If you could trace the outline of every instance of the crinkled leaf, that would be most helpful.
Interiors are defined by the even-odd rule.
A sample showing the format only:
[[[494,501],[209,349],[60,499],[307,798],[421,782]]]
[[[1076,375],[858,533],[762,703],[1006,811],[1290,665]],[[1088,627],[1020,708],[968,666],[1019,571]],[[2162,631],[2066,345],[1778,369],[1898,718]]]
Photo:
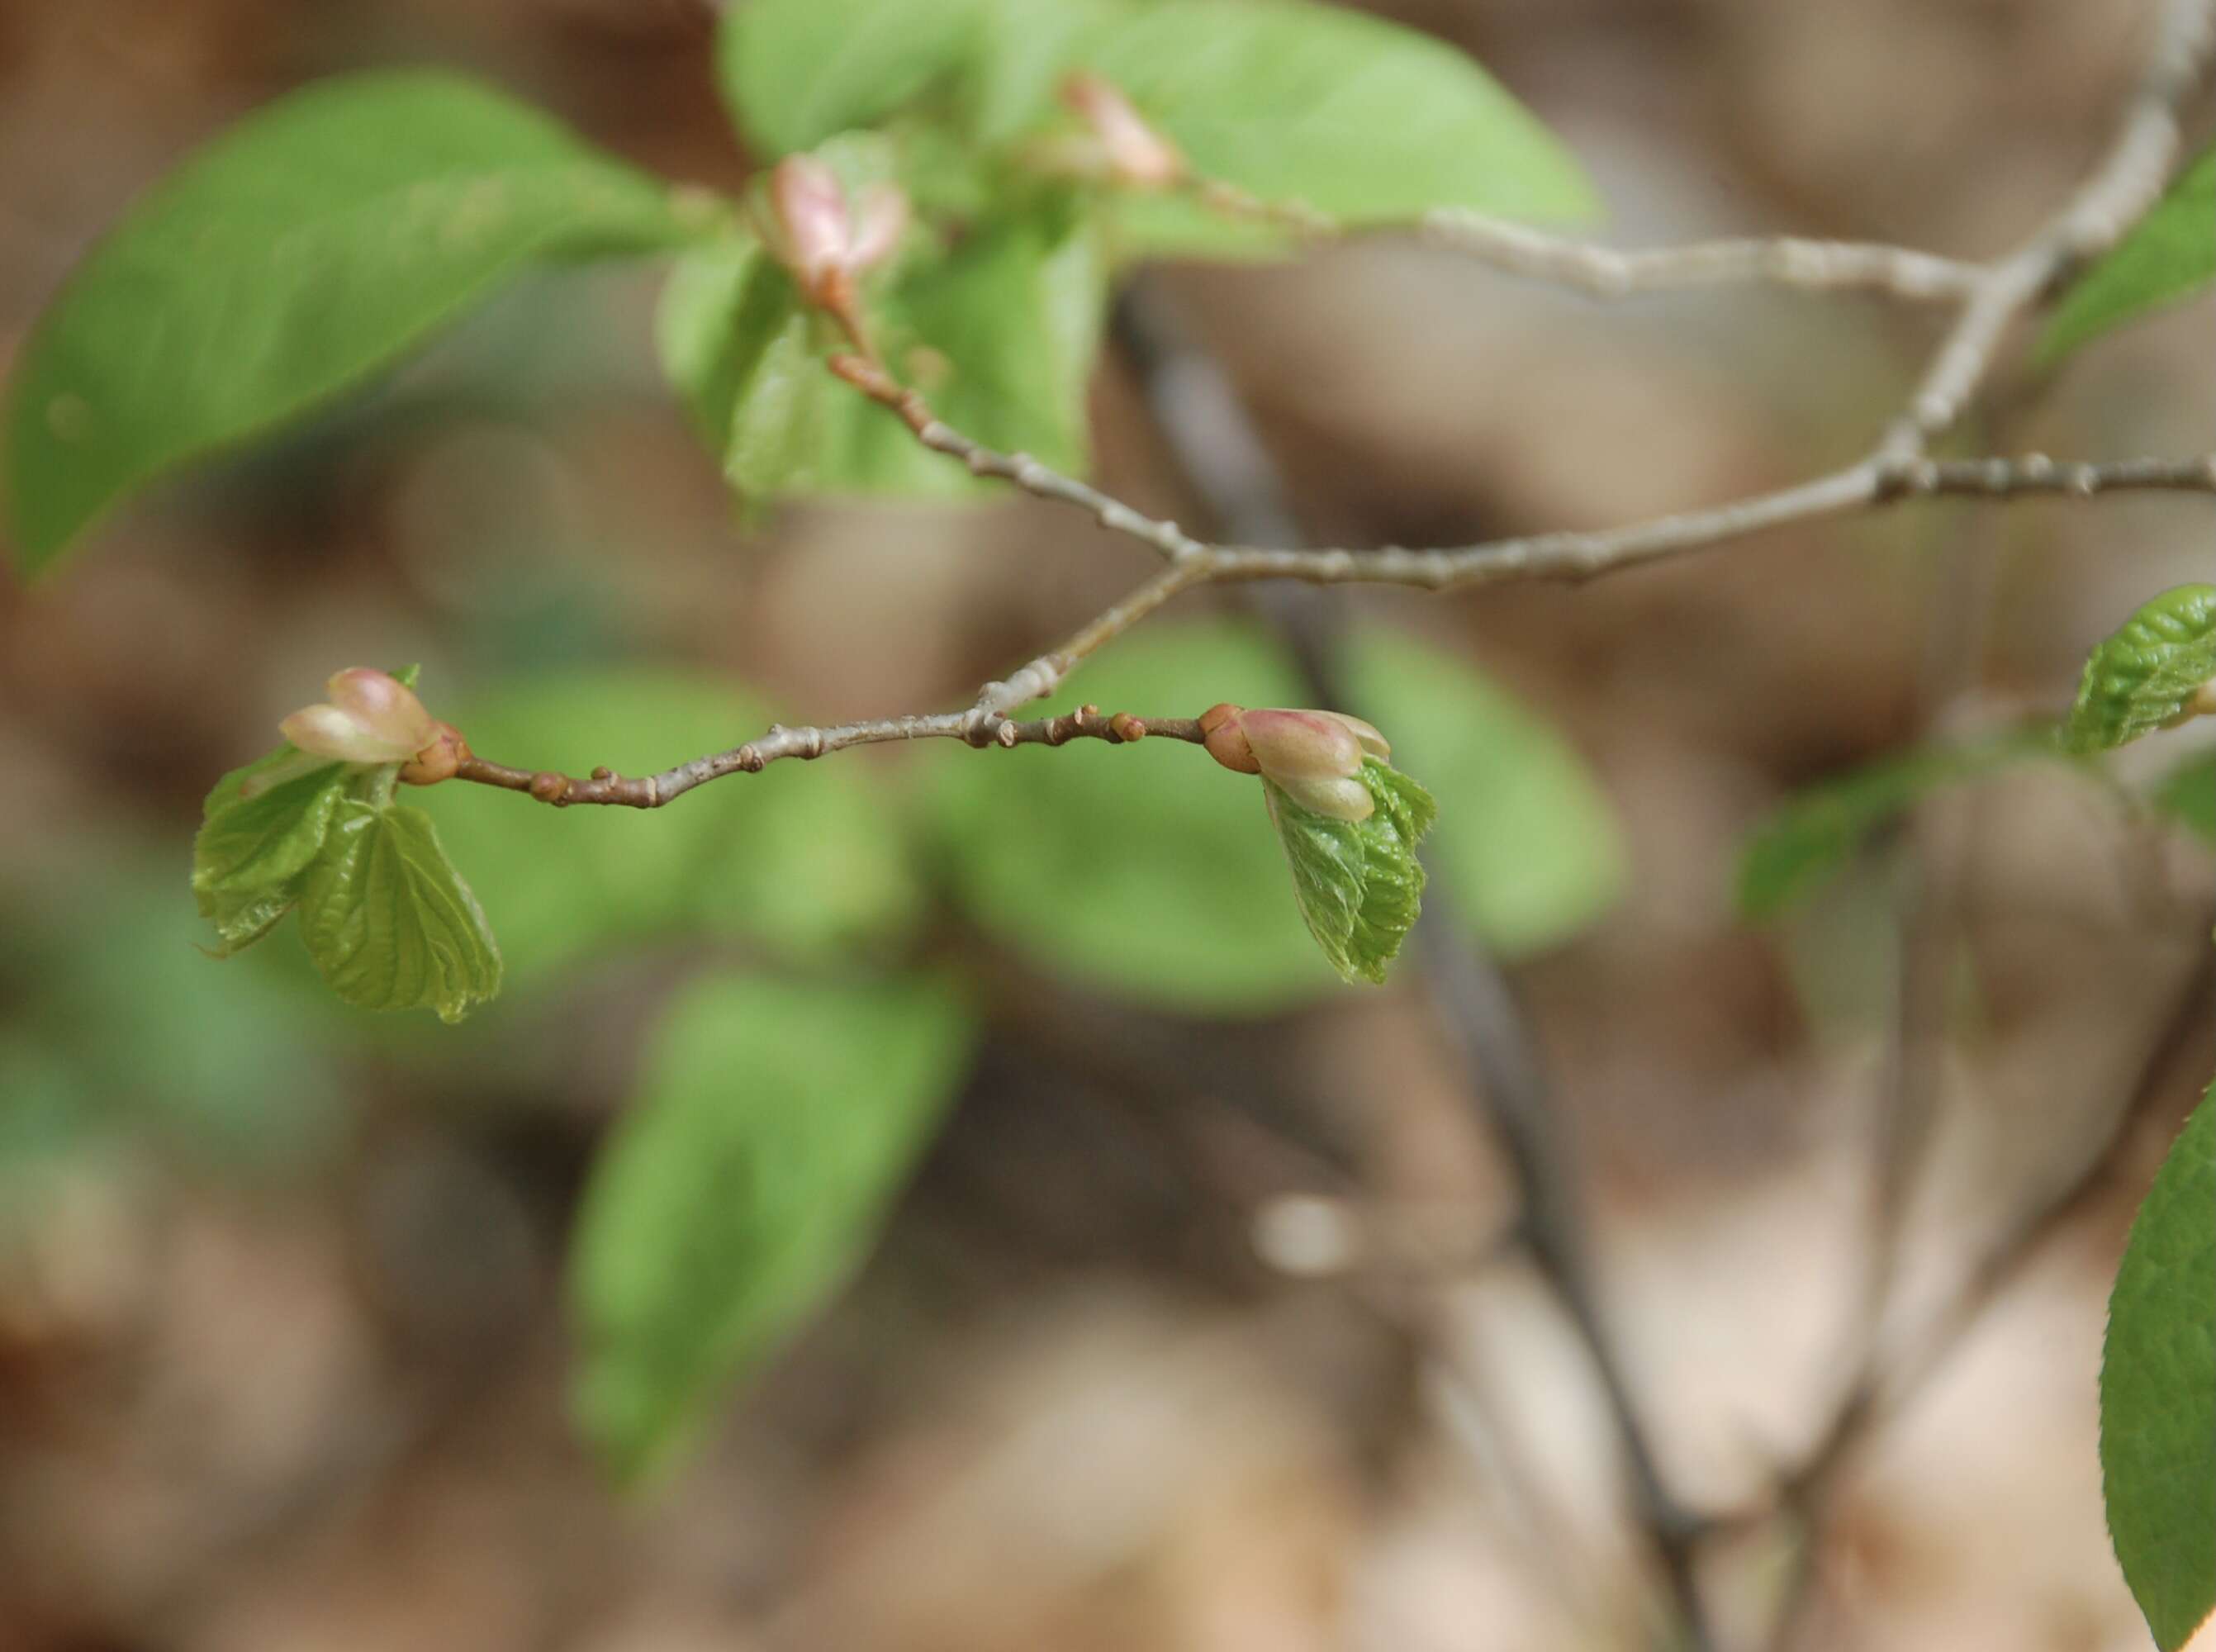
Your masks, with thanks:
[[[2123,1572],[2163,1652],[2176,1652],[2216,1607],[2216,1088],[2211,1088],[2172,1147],[2135,1220],[2112,1294],[2101,1376],[2101,1457],[2108,1526]]]
[[[432,1008],[450,1023],[497,992],[502,974],[500,952],[476,898],[446,857],[430,817],[412,806],[384,807],[347,798],[340,802],[321,856],[305,881],[300,896],[301,928],[311,954],[332,992],[351,1006],[375,1009]]]
[[[962,1003],[934,981],[914,977],[873,986],[807,985],[728,976],[696,983],[671,1005],[655,1036],[638,1094],[598,1164],[579,1222],[570,1290],[584,1347],[576,1404],[584,1428],[626,1479],[652,1476],[695,1434],[720,1390],[774,1351],[840,1285],[869,1250],[890,1204],[958,1084],[973,1032]]]
[[[1775,917],[1837,875],[1867,843],[1928,795],[1949,787],[1971,784],[2016,763],[2053,759],[2056,754],[2050,733],[2044,729],[2008,730],[1967,741],[1924,746],[1882,758],[1855,772],[1811,787],[1784,804],[1751,835],[1740,855],[1737,901],[1743,915],[1757,922]]]
[[[2197,691],[2216,677],[2216,584],[2188,584],[2166,592],[2143,606],[2128,622],[2096,647],[2085,667],[2080,689],[2064,732],[2064,743],[2071,751],[2089,752],[2121,746],[2188,716]]]
[[[2216,843],[2216,754],[2210,754],[2186,764],[2167,777],[2153,795],[2154,804],[2212,843]]]
[[[233,127],[142,199],[81,264],[34,330],[15,366],[7,428],[8,520],[30,568],[43,565],[120,494],[187,460],[250,436],[322,401],[389,361],[508,274],[534,262],[649,250],[682,243],[714,213],[686,206],[668,188],[594,151],[556,122],[494,90],[447,73],[404,72],[336,79],[289,96]]]
[[[1269,812],[1291,869],[1298,908],[1310,934],[1343,980],[1382,983],[1388,965],[1418,917],[1425,875],[1415,849],[1438,815],[1431,794],[1407,776],[1376,759],[1365,759],[1361,777],[1376,804],[1370,817],[1357,823],[1336,819],[1307,810],[1267,780],[1263,781]]]
[[[452,855],[465,867],[505,946],[518,983],[620,946],[681,936],[727,936],[810,959],[899,937],[918,919],[923,899],[894,819],[865,764],[779,765],[704,789],[663,809],[549,808],[477,786],[440,786],[422,794]],[[505,761],[579,774],[604,763],[628,775],[651,773],[756,736],[773,719],[773,707],[711,677],[670,674],[571,672],[512,682],[496,693],[445,711],[481,753]]]
[[[1086,43],[1086,65],[1117,84],[1204,176],[1229,182],[1269,200],[1298,201],[1357,222],[1401,219],[1434,207],[1461,206],[1543,220],[1589,216],[1596,202],[1579,167],[1543,126],[1468,57],[1440,41],[1340,7],[1295,0],[1189,0],[1134,11],[1128,22]]]
[[[219,780],[205,802],[203,824],[195,840],[192,885],[200,914],[216,927],[222,954],[235,952],[265,934],[297,901],[308,869],[319,854],[351,774],[347,767],[334,762],[247,798],[241,790],[249,779],[294,762],[302,755],[289,744]]]
[[[1515,957],[1560,943],[1597,921],[1619,899],[1628,883],[1628,868],[1621,833],[1610,802],[1579,754],[1554,728],[1460,657],[1382,626],[1357,628],[1343,663],[1351,707],[1388,735],[1397,762],[1420,774],[1442,811],[1429,855],[1489,949]]]
[[[2056,361],[2097,335],[2196,293],[2216,280],[2216,150],[2203,155],[2181,176],[2160,203],[2072,286],[2044,330],[2036,352],[2042,361]]]

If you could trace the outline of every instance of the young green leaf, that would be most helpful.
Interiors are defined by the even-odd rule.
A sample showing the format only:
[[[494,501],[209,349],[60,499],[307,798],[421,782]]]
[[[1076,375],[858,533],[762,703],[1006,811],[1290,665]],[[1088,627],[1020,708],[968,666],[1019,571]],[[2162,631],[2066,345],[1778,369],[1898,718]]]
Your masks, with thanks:
[[[1388,734],[1396,760],[1420,774],[1442,810],[1430,858],[1490,950],[1517,958],[1559,944],[1599,920],[1622,896],[1629,880],[1626,853],[1612,805],[1588,766],[1557,729],[1462,658],[1380,625],[1356,629],[1344,660],[1350,706]]]
[[[200,915],[216,926],[219,954],[228,956],[261,938],[297,903],[309,867],[319,854],[352,774],[344,765],[331,762],[249,796],[244,789],[249,779],[294,767],[302,755],[288,745],[219,779],[205,802],[203,824],[195,840],[192,885]]]
[[[717,45],[719,77],[727,105],[746,137],[770,157],[812,148],[838,133],[876,123],[950,75],[970,58],[978,40],[982,0],[754,0],[723,13]]]
[[[2188,168],[2158,206],[2073,285],[2047,324],[2037,347],[2037,357],[2045,363],[2059,360],[2096,336],[2194,294],[2216,278],[2216,155],[2212,150]]]
[[[402,72],[329,81],[278,102],[230,130],[147,194],[86,258],[35,329],[16,364],[5,432],[9,522],[30,569],[42,566],[121,494],[186,461],[241,441],[314,405],[385,364],[508,275],[532,262],[647,251],[694,239],[714,211],[689,207],[667,187],[594,151],[558,124],[496,92],[448,73]]]
[[[1399,219],[1436,207],[1461,206],[1539,220],[1588,217],[1597,203],[1579,167],[1536,120],[1462,52],[1413,31],[1310,0],[1188,0],[1136,10],[1126,22],[1084,42],[1084,65],[1117,85],[1156,128],[1177,143],[1195,170],[1272,200],[1299,201],[1354,222]]]
[[[2216,1610],[2216,1087],[2212,1087],[2170,1152],[2133,1224],[2111,1298],[2100,1382],[2101,1458],[2108,1526],[2123,1572],[2163,1652],[2176,1652]]]
[[[1365,758],[1360,777],[1376,805],[1370,817],[1357,823],[1332,818],[1303,808],[1272,782],[1263,781],[1269,812],[1290,866],[1299,910],[1312,936],[1344,981],[1382,983],[1387,968],[1417,919],[1425,875],[1414,851],[1437,817],[1437,804],[1421,786],[1386,763]]]
[[[2082,753],[2115,748],[2181,720],[2193,713],[2196,695],[2216,677],[2216,584],[2188,584],[2164,593],[2143,606],[2130,620],[2096,647],[2085,667],[2079,693],[2062,736],[2066,749]]]
[[[1869,841],[1930,794],[1954,786],[1973,784],[2005,767],[2026,761],[2051,761],[2057,755],[2048,728],[2005,730],[1963,742],[1928,745],[1889,755],[1845,775],[1811,787],[1785,803],[1751,835],[1741,854],[1737,901],[1741,914],[1753,922],[1775,918],[1837,874]]]
[[[637,1099],[599,1162],[579,1223],[569,1288],[584,1348],[575,1403],[583,1427],[623,1476],[636,1482],[664,1470],[700,1427],[719,1390],[767,1356],[841,1285],[870,1249],[888,1209],[955,1090],[974,1032],[960,1001],[930,979],[909,978],[873,986],[804,985],[725,976],[699,982],[672,1004],[656,1032]]]
[[[380,806],[349,797],[338,804],[322,854],[306,876],[299,897],[303,935],[325,983],[344,1002],[371,1009],[432,1008],[451,1023],[497,993],[502,976],[501,953],[474,896],[446,857],[429,817],[409,806]]]

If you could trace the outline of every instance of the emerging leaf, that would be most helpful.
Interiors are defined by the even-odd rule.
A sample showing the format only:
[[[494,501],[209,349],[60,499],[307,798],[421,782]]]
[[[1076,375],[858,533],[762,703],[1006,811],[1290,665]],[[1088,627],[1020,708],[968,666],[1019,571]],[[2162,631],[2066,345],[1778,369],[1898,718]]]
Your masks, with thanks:
[[[2066,749],[2081,753],[2115,748],[2191,716],[2204,687],[2216,680],[2216,584],[2191,584],[2174,589],[2151,601],[2094,650],[2085,668],[2080,690],[2062,737]]]
[[[868,1252],[889,1205],[954,1092],[974,1032],[960,1002],[932,980],[914,977],[873,986],[807,985],[729,976],[699,982],[672,1005],[656,1035],[639,1094],[600,1162],[580,1219],[569,1284],[585,1351],[575,1401],[583,1427],[626,1480],[650,1478],[695,1434],[720,1389],[766,1357],[836,1290]]]
[[[492,90],[447,73],[409,72],[356,77],[311,87],[261,111],[206,147],[142,200],[85,260],[35,329],[16,363],[5,435],[9,522],[31,569],[42,566],[121,494],[186,461],[249,437],[320,402],[387,362],[505,277],[529,263],[651,250],[694,239],[712,212],[692,212],[668,188],[592,150],[555,121]]]
[[[288,745],[223,777],[210,792],[204,805],[204,823],[195,840],[192,885],[200,914],[217,927],[220,953],[227,956],[261,939],[298,901],[308,869],[319,854],[352,774],[342,765],[328,761],[249,794],[249,783],[296,767],[303,755]]]
[[[2099,334],[2192,295],[2216,278],[2216,153],[2205,153],[2177,180],[2164,200],[2073,286],[2047,326],[2036,350],[2041,361],[2055,361]]]
[[[2162,1652],[2176,1652],[2216,1607],[2216,1087],[2212,1087],[2170,1152],[2134,1223],[2111,1298],[2101,1376],[2101,1458],[2108,1526],[2122,1569]]]
[[[1437,817],[1437,807],[1428,792],[1407,776],[1374,758],[1364,760],[1358,778],[1376,803],[1374,813],[1359,821],[1334,818],[1305,808],[1272,781],[1263,781],[1270,813],[1292,871],[1297,904],[1310,933],[1343,980],[1379,983],[1417,917],[1425,875],[1414,850]]]
[[[432,1008],[450,1023],[497,993],[502,976],[501,953],[472,892],[446,858],[429,816],[410,806],[384,807],[348,798],[339,803],[326,847],[299,891],[303,934],[324,981],[342,1001],[360,1008],[377,1009]]]

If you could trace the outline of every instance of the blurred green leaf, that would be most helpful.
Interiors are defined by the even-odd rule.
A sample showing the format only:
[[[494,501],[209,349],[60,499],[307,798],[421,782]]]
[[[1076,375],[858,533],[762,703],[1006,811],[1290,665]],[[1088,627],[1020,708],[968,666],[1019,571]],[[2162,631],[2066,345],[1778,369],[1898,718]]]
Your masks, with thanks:
[[[977,16],[977,37],[959,87],[959,103],[970,138],[980,145],[1004,144],[1038,127],[1056,113],[1057,84],[1067,71],[1085,58],[1088,46],[1129,17],[1133,8],[1121,0],[968,0]]]
[[[649,251],[691,240],[713,211],[690,210],[664,185],[605,157],[547,117],[469,80],[438,72],[354,77],[313,86],[262,109],[205,148],[139,201],[74,273],[17,358],[6,431],[9,523],[29,569],[40,568],[120,495],[184,461],[247,438],[318,403],[380,367],[512,273],[535,262]]]
[[[2212,843],[2216,843],[2216,753],[2210,753],[2184,765],[2168,776],[2153,795],[2154,804]]]
[[[664,1470],[699,1430],[719,1390],[775,1351],[866,1257],[887,1210],[957,1088],[974,1032],[961,1002],[936,982],[916,977],[872,986],[808,985],[727,976],[699,982],[672,1004],[656,1034],[638,1094],[600,1160],[579,1220],[570,1288],[584,1351],[576,1404],[583,1428],[626,1480],[644,1480]]]
[[[978,0],[751,0],[724,11],[718,30],[718,70],[725,101],[743,133],[770,157],[811,148],[836,134],[879,121],[963,65],[973,53],[982,7]]]
[[[283,969],[263,969],[264,952],[212,966],[195,946],[199,920],[178,900],[173,846],[157,860],[131,847],[102,846],[94,864],[46,866],[35,879],[0,889],[0,931],[9,941],[0,968],[0,1132],[15,1149],[65,1150],[120,1138],[147,1138],[233,1168],[288,1160],[323,1141],[335,1123],[339,1094]]]
[[[442,785],[423,793],[458,863],[465,867],[520,982],[614,946],[676,935],[729,934],[809,959],[906,934],[919,917],[922,902],[895,823],[863,765],[844,761],[805,767],[788,762],[719,783],[660,809],[548,808],[529,799],[466,785]],[[604,672],[517,680],[481,700],[441,710],[484,755],[523,766],[582,773],[603,763],[627,774],[649,774],[751,738],[773,720],[771,709],[717,681],[672,674]]]
[[[2066,749],[2081,754],[2121,746],[2189,716],[2196,693],[2216,676],[2216,584],[2188,584],[2167,591],[2143,606],[2125,625],[2096,647],[2084,669],[2080,689],[2062,737]]]
[[[865,304],[880,348],[895,367],[926,391],[940,416],[987,446],[1030,453],[1060,469],[1083,470],[1088,453],[1086,397],[1105,311],[1105,259],[1086,220],[1066,199],[1043,198],[1022,214],[977,225],[949,255],[915,259]],[[833,376],[824,363],[842,343],[806,310],[785,271],[748,243],[736,242],[686,259],[665,294],[660,332],[665,368],[686,397],[696,425],[723,455],[726,475],[742,495],[755,498],[828,492],[951,496],[988,489],[957,462],[922,448],[898,419]]]
[[[999,940],[1070,975],[1130,998],[1201,1015],[1266,1013],[1328,989],[1333,976],[1303,930],[1251,780],[1222,771],[1203,753],[1180,743],[1147,741],[1129,748],[951,751],[933,762],[929,804],[957,896],[974,920]],[[1085,667],[1072,688],[1050,699],[1042,709],[1065,711],[1085,700],[1145,716],[1193,716],[1221,700],[1260,707],[1300,704],[1299,680],[1283,650],[1252,626],[1220,622],[1158,624],[1135,633]]]
[[[241,790],[249,779],[296,764],[304,755],[288,744],[219,780],[205,801],[203,824],[195,840],[192,885],[199,910],[218,930],[220,954],[228,955],[261,938],[296,903],[308,869],[319,853],[354,772],[335,761],[249,798]]]
[[[1614,809],[1579,755],[1554,728],[1462,660],[1398,631],[1375,626],[1356,631],[1345,665],[1353,708],[1388,735],[1396,761],[1419,775],[1440,804],[1441,819],[1428,851],[1487,946],[1504,955],[1520,956],[1558,944],[1597,921],[1622,897],[1629,873]]]
[[[1743,915],[1756,922],[1775,917],[1838,873],[1869,840],[1932,792],[1977,781],[2005,767],[2057,757],[2050,730],[2045,728],[2006,730],[1965,742],[1924,746],[1881,759],[1857,771],[1809,788],[1779,808],[1747,841],[1740,861],[1737,903]]]
[[[2202,155],[2177,179],[2164,199],[2114,248],[2074,282],[2043,330],[2035,353],[2041,362],[2055,361],[2099,334],[2198,293],[2216,278],[2216,150]]]
[[[501,953],[474,896],[447,858],[429,817],[414,807],[376,805],[351,798],[341,800],[320,856],[299,893],[302,933],[319,971],[334,993],[346,1003],[366,1009],[432,1008],[451,1023],[498,992],[502,974]]]
[[[1536,120],[1464,54],[1428,36],[1338,7],[1293,0],[1187,0],[1135,11],[1127,22],[1086,43],[1085,65],[1117,84],[1203,176],[1228,182],[1270,201],[1297,201],[1357,223],[1392,220],[1450,206],[1547,220],[1590,217],[1597,203],[1579,165]]]
[[[2101,1458],[2109,1529],[2121,1567],[2162,1652],[2180,1649],[2216,1608],[2216,1088],[2211,1088],[2172,1147],[2134,1223],[2112,1294],[2101,1375]]]
[[[1374,802],[1376,811],[1366,821],[1351,822],[1325,817],[1300,805],[1269,780],[1263,785],[1270,817],[1290,866],[1299,911],[1311,934],[1342,980],[1382,984],[1387,969],[1417,919],[1425,875],[1416,856],[1416,848],[1438,816],[1431,795],[1407,775],[1373,759],[1364,761],[1361,777]]]

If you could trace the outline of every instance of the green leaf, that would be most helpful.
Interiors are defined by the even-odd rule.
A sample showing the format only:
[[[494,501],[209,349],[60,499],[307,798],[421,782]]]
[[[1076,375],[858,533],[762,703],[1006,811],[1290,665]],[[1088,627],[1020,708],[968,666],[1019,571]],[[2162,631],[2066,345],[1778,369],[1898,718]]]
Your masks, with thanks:
[[[2062,736],[2066,749],[2081,753],[2116,748],[2190,716],[2197,691],[2216,677],[2216,584],[2189,584],[2171,589],[2145,604],[2121,628],[2096,647],[2085,667],[2080,690]]]
[[[1369,626],[1355,632],[1344,664],[1352,708],[1387,734],[1397,763],[1419,774],[1440,804],[1441,818],[1428,853],[1488,947],[1505,956],[1521,956],[1560,943],[1598,920],[1621,898],[1629,878],[1622,835],[1610,804],[1579,754],[1549,725],[1462,660],[1396,630]]]
[[[687,258],[665,294],[660,332],[664,367],[685,396],[696,425],[723,455],[726,476],[743,496],[756,499],[834,492],[957,497],[986,488],[957,463],[921,447],[898,419],[828,373],[826,358],[842,344],[803,307],[786,272],[748,243],[735,242]],[[1106,307],[1105,260],[1088,222],[1068,201],[1047,200],[1023,214],[977,225],[950,255],[914,262],[890,289],[873,293],[866,307],[887,359],[926,391],[940,416],[988,446],[1030,453],[1060,469],[1083,470],[1088,453],[1086,398]]]
[[[2186,764],[2170,774],[2155,792],[2152,799],[2157,808],[2169,814],[2212,844],[2216,844],[2216,754],[2210,754]]]
[[[465,866],[521,982],[620,946],[678,936],[729,936],[811,961],[906,936],[920,916],[923,900],[895,822],[864,764],[783,765],[723,781],[654,811],[590,807],[557,810],[483,787],[446,785],[423,794],[457,862]],[[709,677],[614,671],[520,679],[446,713],[479,753],[508,762],[582,774],[603,763],[627,774],[649,774],[751,738],[773,720],[772,708]]]
[[[876,123],[959,68],[975,49],[980,9],[977,0],[754,0],[725,11],[718,33],[719,78],[727,104],[746,137],[771,157],[808,149],[844,131]]]
[[[672,1004],[655,1036],[639,1093],[599,1162],[580,1217],[570,1286],[584,1349],[575,1402],[583,1427],[625,1479],[651,1478],[698,1433],[719,1390],[766,1357],[837,1289],[868,1253],[889,1205],[960,1082],[974,1030],[959,1000],[932,980],[913,977],[874,986],[827,986],[723,976],[698,983]]]
[[[1737,901],[1743,916],[1757,922],[1776,917],[1836,876],[1867,843],[1928,795],[1947,788],[1972,784],[2010,766],[2057,756],[2049,730],[2043,728],[2000,731],[1967,741],[1927,745],[1884,757],[1856,771],[1809,788],[1783,804],[1751,835],[1741,854]]]
[[[1589,217],[1597,203],[1579,167],[1537,120],[1465,55],[1434,39],[1339,8],[1301,0],[1187,0],[1136,12],[1129,22],[1087,44],[1086,65],[1118,85],[1204,176],[1227,181],[1269,200],[1298,201],[1353,222],[1392,220],[1450,206],[1547,220]]]
[[[192,885],[199,910],[218,930],[220,954],[231,954],[262,937],[296,903],[308,869],[319,854],[353,772],[336,761],[279,784],[249,798],[241,789],[253,777],[296,763],[303,755],[286,745],[219,780],[205,801],[203,824],[195,840]]]
[[[2177,179],[2161,202],[2073,285],[2043,330],[2035,354],[2041,362],[2053,362],[2100,333],[2191,296],[2216,278],[2216,153],[2205,153]]]
[[[1418,917],[1425,875],[1415,849],[1438,815],[1430,793],[1401,772],[1374,759],[1365,759],[1361,776],[1376,806],[1368,820],[1348,822],[1320,815],[1295,802],[1271,782],[1263,782],[1269,813],[1291,869],[1297,904],[1309,932],[1342,980],[1382,984],[1388,965]]]
[[[323,854],[308,875],[300,894],[301,928],[311,957],[332,991],[348,1005],[373,1009],[432,1008],[450,1023],[497,992],[502,974],[500,952],[473,894],[447,859],[429,816],[410,806],[384,807],[347,798],[339,804]]]
[[[595,152],[557,123],[491,89],[445,73],[405,72],[331,80],[275,102],[217,139],[141,200],[77,270],[33,333],[15,372],[5,457],[11,527],[30,569],[41,567],[121,494],[186,461],[246,439],[321,402],[380,367],[512,273],[535,262],[649,251],[691,240],[715,213],[691,207],[661,183]]]
[[[2134,1222],[2112,1295],[2101,1376],[2101,1457],[2108,1526],[2123,1572],[2163,1652],[2175,1652],[2216,1609],[2216,1088],[2212,1088],[2173,1146]]]

